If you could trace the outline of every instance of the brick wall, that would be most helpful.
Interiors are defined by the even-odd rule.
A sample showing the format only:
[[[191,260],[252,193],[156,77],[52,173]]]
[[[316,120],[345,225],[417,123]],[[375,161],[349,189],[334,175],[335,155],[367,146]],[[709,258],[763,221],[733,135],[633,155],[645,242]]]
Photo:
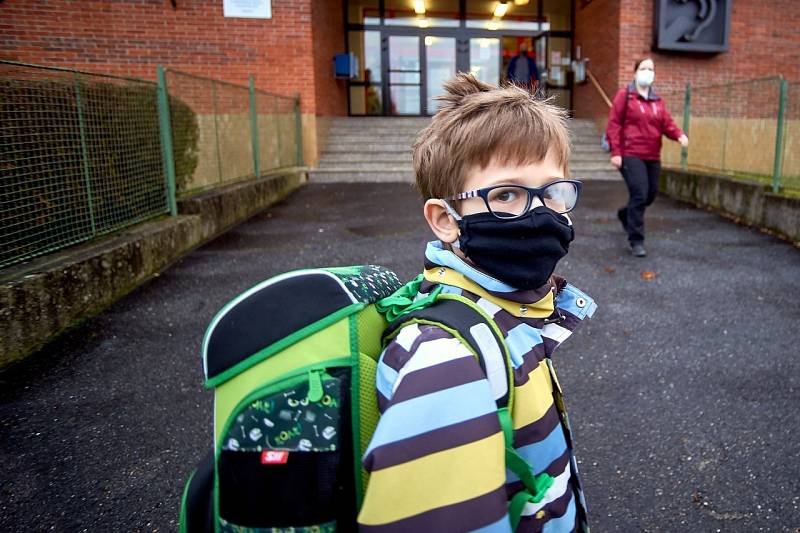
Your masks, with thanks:
[[[312,12],[314,68],[317,114],[327,116],[347,115],[347,85],[345,80],[335,80],[333,73],[333,59],[334,55],[345,51],[345,44],[342,0],[318,0],[313,2]]]
[[[613,96],[615,89],[633,78],[633,64],[637,58],[652,57],[656,65],[656,86],[661,92],[682,91],[687,82],[699,86],[781,74],[789,80],[800,80],[800,3],[796,0],[737,0],[732,3],[731,33],[728,52],[719,54],[657,53],[651,51],[654,1],[650,0],[594,0],[582,9],[579,4],[576,15],[575,44],[581,45],[583,55],[592,59],[590,66],[608,93]],[[588,85],[576,88],[576,112],[578,116],[593,117],[603,113],[599,98],[591,94],[595,90]],[[618,48],[617,58],[609,57],[608,48]],[[671,111],[675,114],[680,113],[673,102]],[[616,16],[619,21],[615,30],[613,21]]]
[[[574,37],[574,46],[581,46],[581,57],[590,59],[589,68],[611,99],[619,83],[618,65],[620,49],[620,0],[595,0],[582,8],[580,2],[576,2]],[[607,106],[592,84],[588,83],[575,87],[574,101],[575,115],[582,118],[595,118],[607,113]]]
[[[341,5],[336,1],[298,0],[272,0],[272,19],[224,18],[222,0],[176,0],[177,8],[173,8],[170,0],[5,0],[0,3],[0,58],[47,65],[67,66],[93,71],[154,79],[156,65],[160,64],[195,74],[247,85],[247,76],[254,73],[257,88],[289,96],[300,93],[303,113],[339,114],[346,111],[344,89],[330,84],[329,77],[320,77],[321,65],[316,59],[321,50],[329,55],[338,38],[338,49],[343,48]],[[321,21],[327,14],[330,25],[317,24],[312,33],[312,15]],[[318,94],[326,97],[318,101]]]

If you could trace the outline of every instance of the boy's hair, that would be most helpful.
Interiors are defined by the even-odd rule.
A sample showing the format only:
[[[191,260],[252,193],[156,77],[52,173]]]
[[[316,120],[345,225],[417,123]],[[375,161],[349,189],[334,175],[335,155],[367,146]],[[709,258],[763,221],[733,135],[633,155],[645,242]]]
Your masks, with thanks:
[[[511,163],[521,165],[543,161],[550,151],[567,175],[567,167],[570,151],[570,143],[565,111],[546,101],[538,99],[525,89],[511,84],[499,87],[478,80],[471,74],[459,73],[455,78],[444,84],[445,94],[436,98],[443,103],[429,126],[420,132],[413,146],[413,161],[417,186],[425,200],[432,198],[446,198],[458,194],[469,170],[477,165],[484,169],[494,160],[501,164]]]

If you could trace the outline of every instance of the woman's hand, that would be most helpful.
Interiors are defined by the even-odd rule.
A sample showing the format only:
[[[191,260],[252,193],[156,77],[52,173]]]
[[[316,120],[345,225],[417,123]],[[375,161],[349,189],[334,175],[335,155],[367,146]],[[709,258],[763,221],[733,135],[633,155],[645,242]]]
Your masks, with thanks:
[[[683,134],[679,137],[678,141],[683,148],[687,148],[689,144],[689,140],[687,136]]]
[[[621,168],[622,164],[622,157],[620,156],[612,156],[610,159],[611,164],[617,168]],[[687,138],[687,142],[688,144],[688,140]]]

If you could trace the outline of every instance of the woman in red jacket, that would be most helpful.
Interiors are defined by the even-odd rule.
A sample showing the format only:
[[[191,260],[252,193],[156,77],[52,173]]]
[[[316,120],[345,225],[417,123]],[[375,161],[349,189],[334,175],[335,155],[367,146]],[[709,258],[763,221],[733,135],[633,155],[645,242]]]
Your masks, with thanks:
[[[654,61],[648,58],[635,62],[635,81],[616,94],[609,116],[606,132],[611,149],[611,163],[621,171],[629,191],[629,202],[616,213],[627,233],[632,253],[639,258],[647,255],[644,246],[644,209],[652,204],[658,192],[660,166],[661,136],[664,135],[679,142],[683,147],[688,147],[688,138],[676,125],[667,110],[661,98],[652,87],[654,76]]]

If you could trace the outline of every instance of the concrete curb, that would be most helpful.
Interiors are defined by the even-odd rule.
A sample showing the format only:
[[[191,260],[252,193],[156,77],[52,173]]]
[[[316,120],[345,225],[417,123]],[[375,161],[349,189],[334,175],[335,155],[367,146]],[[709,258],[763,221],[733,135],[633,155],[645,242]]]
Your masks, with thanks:
[[[769,187],[756,183],[738,180],[722,175],[672,169],[663,169],[661,173],[661,191],[671,197],[703,207],[707,207],[724,215],[730,216],[743,223],[773,232],[791,241],[796,245],[800,245],[800,197],[785,196],[772,193]]]
[[[38,258],[29,263],[12,267],[0,274],[0,369],[29,355],[68,329],[104,309],[170,265],[186,253],[283,198],[307,180],[305,169],[288,169],[282,173],[230,185],[178,200],[179,216],[159,218],[128,228],[117,233]]]

